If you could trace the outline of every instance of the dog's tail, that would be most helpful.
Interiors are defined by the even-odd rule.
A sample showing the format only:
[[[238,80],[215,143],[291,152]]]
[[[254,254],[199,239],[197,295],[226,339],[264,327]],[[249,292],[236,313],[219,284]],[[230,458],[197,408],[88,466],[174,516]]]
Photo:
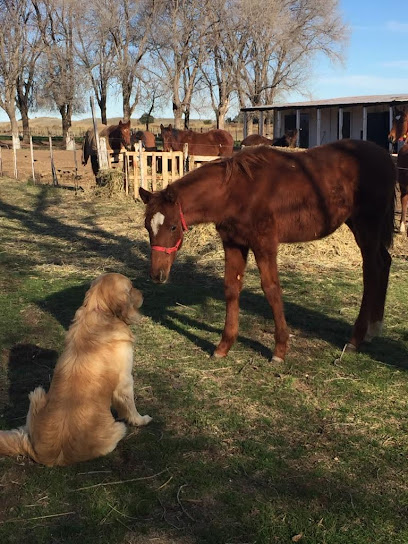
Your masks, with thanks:
[[[16,429],[8,431],[0,431],[0,455],[16,456],[19,455],[27,455],[38,462],[37,456],[31,443],[29,435],[27,431],[31,427],[36,416],[46,403],[46,393],[42,387],[37,387],[29,396],[30,402],[29,413],[28,411],[26,426]]]
[[[32,446],[28,435],[24,427],[21,428],[9,431],[0,431],[0,455],[16,456],[19,455],[27,455],[36,461],[36,454]]]

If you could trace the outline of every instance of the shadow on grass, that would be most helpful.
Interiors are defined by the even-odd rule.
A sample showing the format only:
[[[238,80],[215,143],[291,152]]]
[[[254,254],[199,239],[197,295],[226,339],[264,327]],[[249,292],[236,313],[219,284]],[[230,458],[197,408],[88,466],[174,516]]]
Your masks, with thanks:
[[[6,423],[10,428],[19,426],[24,424],[29,404],[28,395],[36,386],[43,385],[47,390],[51,381],[52,375],[58,356],[56,351],[42,348],[36,345],[30,344],[17,344],[12,347],[9,354],[8,369],[9,393],[8,404],[4,407],[3,412]]]

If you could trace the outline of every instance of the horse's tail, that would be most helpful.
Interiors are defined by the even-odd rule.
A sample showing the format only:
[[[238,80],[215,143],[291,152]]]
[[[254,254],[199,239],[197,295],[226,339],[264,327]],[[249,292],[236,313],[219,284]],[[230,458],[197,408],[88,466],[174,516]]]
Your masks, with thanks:
[[[45,405],[47,401],[46,393],[42,387],[38,387],[29,395],[30,405],[25,426],[20,428],[8,431],[0,431],[0,455],[14,456],[21,455],[27,455],[37,462],[39,462],[37,455],[30,441],[29,431],[32,427],[38,413]]]

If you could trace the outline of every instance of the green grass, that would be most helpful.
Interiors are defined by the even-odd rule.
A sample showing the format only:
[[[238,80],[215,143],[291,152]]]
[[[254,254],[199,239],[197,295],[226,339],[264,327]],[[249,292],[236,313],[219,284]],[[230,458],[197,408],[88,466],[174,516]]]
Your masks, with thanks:
[[[143,205],[121,198],[114,199],[90,190],[81,193],[1,179],[0,188],[0,428],[9,429],[22,424],[28,408],[27,393],[40,383],[47,388],[70,321],[92,279],[106,270],[127,274],[144,294],[143,320],[135,329],[135,393],[140,413],[148,413],[155,419],[148,427],[131,430],[110,456],[65,468],[45,468],[25,459],[0,458],[0,543],[67,543],[260,544],[300,542],[307,544],[406,544],[408,540],[408,457],[408,336],[406,322],[408,291],[407,240],[397,237],[387,302],[385,334],[357,354],[346,354],[338,365],[334,363],[349,335],[361,298],[361,271],[356,261],[341,253],[349,241],[327,241],[309,254],[297,247],[281,255],[280,273],[284,294],[286,316],[291,334],[290,349],[285,363],[269,363],[273,345],[273,322],[251,259],[241,300],[240,336],[227,358],[220,360],[209,358],[222,332],[225,309],[222,278],[223,257],[210,229],[192,229],[173,267],[171,283],[158,287],[148,281],[149,253],[147,234],[143,227]],[[337,243],[340,249],[333,258],[330,247]]]

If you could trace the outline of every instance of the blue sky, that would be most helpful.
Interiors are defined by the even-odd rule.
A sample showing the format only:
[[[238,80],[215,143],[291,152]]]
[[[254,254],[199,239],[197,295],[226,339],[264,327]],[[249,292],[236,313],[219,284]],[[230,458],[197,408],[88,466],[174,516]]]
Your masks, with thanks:
[[[408,94],[408,10],[401,9],[403,2],[398,3],[391,9],[392,4],[384,0],[340,0],[340,7],[344,20],[351,26],[351,35],[345,58],[344,65],[330,63],[325,59],[319,59],[315,66],[306,94],[300,95],[296,93],[282,99],[286,101],[334,98],[339,97],[384,94]],[[108,106],[108,117],[122,116],[121,104],[116,96]],[[0,109],[0,121],[8,121],[6,114]],[[171,111],[164,111],[163,116],[171,117]],[[136,111],[134,115],[139,116],[142,112]],[[49,114],[58,117],[56,113]],[[36,113],[37,117],[43,113]],[[80,117],[85,117],[90,114],[86,114]]]
[[[340,6],[344,20],[351,26],[351,35],[345,58],[344,66],[338,65],[331,65],[328,61],[323,59],[315,69],[314,76],[310,82],[310,99],[320,99],[350,96],[385,94],[408,94],[408,10],[401,9],[404,3],[398,3],[394,5],[384,0],[340,0]],[[298,95],[294,99],[303,99]]]

